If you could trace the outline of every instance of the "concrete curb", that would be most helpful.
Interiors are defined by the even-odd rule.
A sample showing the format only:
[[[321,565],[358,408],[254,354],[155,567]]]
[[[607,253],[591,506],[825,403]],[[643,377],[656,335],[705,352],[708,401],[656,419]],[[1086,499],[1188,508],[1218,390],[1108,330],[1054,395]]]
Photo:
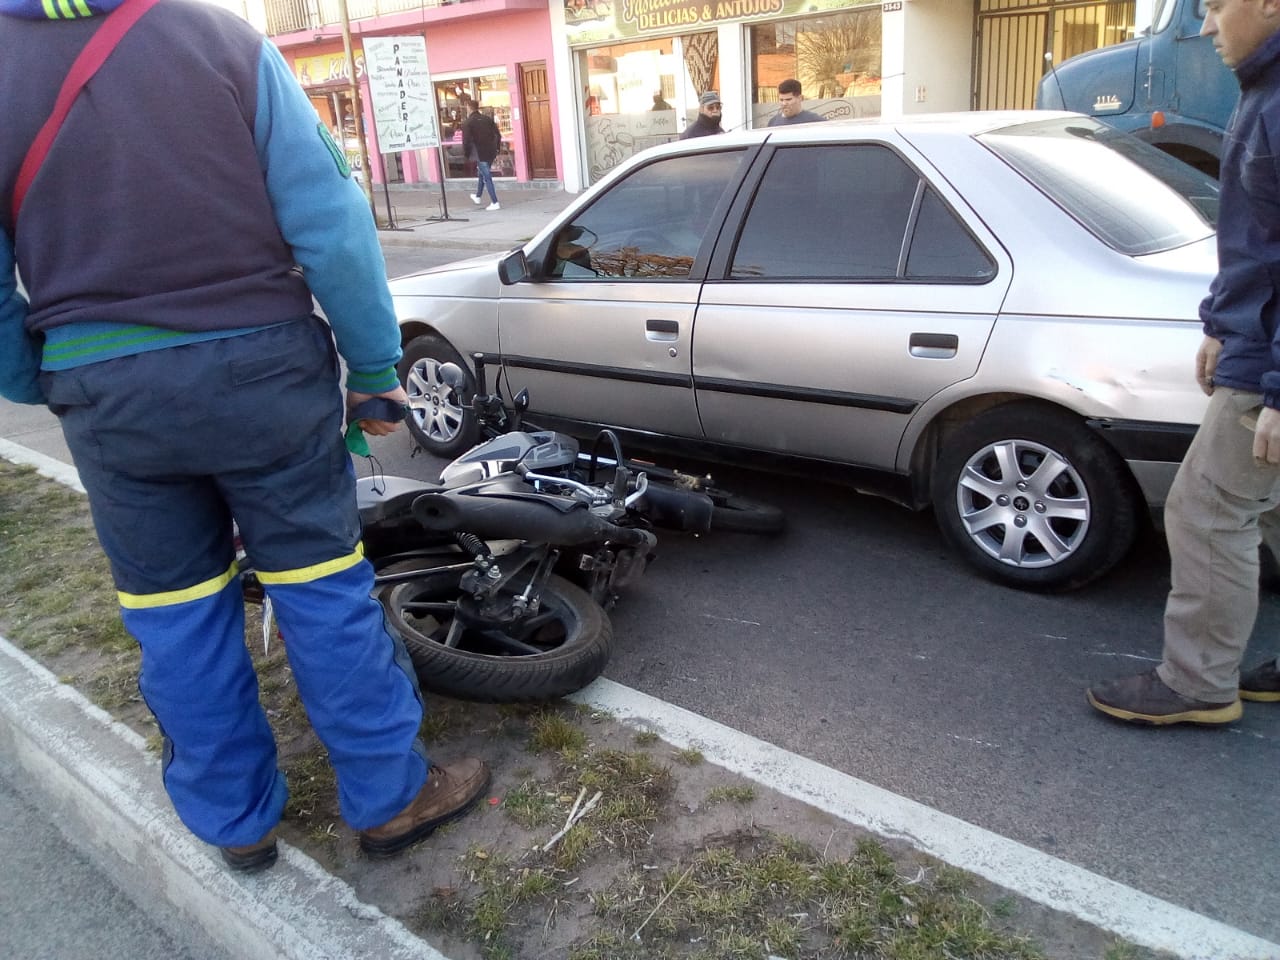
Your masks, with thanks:
[[[194,839],[177,819],[164,792],[155,758],[146,752],[144,739],[100,709],[0,636],[0,745],[46,799],[50,818],[139,904],[167,904],[189,923],[198,924],[210,939],[241,960],[317,960],[362,957],[396,960],[449,960],[398,922],[359,899],[353,890],[299,850],[280,843],[280,863],[263,875],[244,877],[227,872],[213,848]]]

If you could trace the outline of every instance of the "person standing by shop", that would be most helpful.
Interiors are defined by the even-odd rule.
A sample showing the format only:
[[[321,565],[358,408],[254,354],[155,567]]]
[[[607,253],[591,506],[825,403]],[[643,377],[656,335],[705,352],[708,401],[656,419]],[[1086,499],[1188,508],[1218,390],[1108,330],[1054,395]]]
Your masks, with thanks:
[[[698,116],[678,138],[682,140],[711,135],[725,132],[721,126],[722,104],[717,91],[707,90],[700,95]]]
[[[462,126],[462,142],[464,155],[476,162],[478,175],[476,191],[471,198],[473,203],[481,205],[486,188],[491,202],[485,209],[491,211],[500,210],[490,166],[498,155],[501,144],[501,132],[492,118],[482,113],[478,102],[471,100],[469,117]]]
[[[791,78],[783,81],[778,87],[780,110],[767,122],[769,127],[815,122],[822,122],[824,118],[813,112],[803,109],[804,100],[801,85],[798,80]]]

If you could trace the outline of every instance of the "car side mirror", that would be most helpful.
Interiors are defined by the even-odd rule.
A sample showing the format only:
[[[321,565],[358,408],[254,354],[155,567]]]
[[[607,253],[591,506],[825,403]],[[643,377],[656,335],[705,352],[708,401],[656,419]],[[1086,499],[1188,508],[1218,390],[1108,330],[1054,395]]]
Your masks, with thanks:
[[[516,249],[501,260],[498,265],[498,274],[501,283],[506,286],[514,285],[528,278],[529,274],[526,259],[522,249]]]

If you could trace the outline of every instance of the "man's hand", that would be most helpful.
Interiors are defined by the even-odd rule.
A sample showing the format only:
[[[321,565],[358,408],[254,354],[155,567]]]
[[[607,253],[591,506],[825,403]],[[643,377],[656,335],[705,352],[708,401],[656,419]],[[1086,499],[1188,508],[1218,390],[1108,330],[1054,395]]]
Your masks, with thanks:
[[[1207,395],[1212,395],[1214,389],[1213,378],[1223,345],[1218,339],[1206,335],[1197,351],[1195,373],[1197,382],[1202,390]]]
[[[398,387],[392,391],[376,394],[365,394],[349,390],[346,396],[346,404],[349,411],[361,403],[374,397],[380,397],[388,399],[403,406],[408,404],[408,397],[403,387]],[[357,421],[360,427],[366,434],[376,436],[384,436],[392,433],[399,429],[400,423],[370,419],[362,419]]]
[[[1260,411],[1254,433],[1253,455],[1257,463],[1280,464],[1280,411],[1264,406]]]

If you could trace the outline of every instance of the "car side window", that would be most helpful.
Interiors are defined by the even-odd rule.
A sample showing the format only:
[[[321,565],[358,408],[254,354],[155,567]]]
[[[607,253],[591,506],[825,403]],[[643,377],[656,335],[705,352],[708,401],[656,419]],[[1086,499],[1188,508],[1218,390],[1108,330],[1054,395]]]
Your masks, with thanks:
[[[962,225],[930,188],[921,189],[921,176],[892,149],[877,143],[785,146],[774,154],[760,182],[735,247],[729,273],[733,279],[852,281],[986,278],[992,274],[992,263]],[[902,257],[908,238],[912,242],[906,258]]]
[[[926,188],[912,233],[912,237],[907,259],[905,277],[915,280],[956,281],[986,280],[994,276],[995,265],[978,243],[932,188]]]
[[[554,239],[547,271],[548,278],[565,280],[688,279],[702,242],[713,225],[712,215],[725,192],[737,181],[737,171],[745,155],[742,149],[668,157],[650,163],[610,186],[594,203],[559,230]]]

